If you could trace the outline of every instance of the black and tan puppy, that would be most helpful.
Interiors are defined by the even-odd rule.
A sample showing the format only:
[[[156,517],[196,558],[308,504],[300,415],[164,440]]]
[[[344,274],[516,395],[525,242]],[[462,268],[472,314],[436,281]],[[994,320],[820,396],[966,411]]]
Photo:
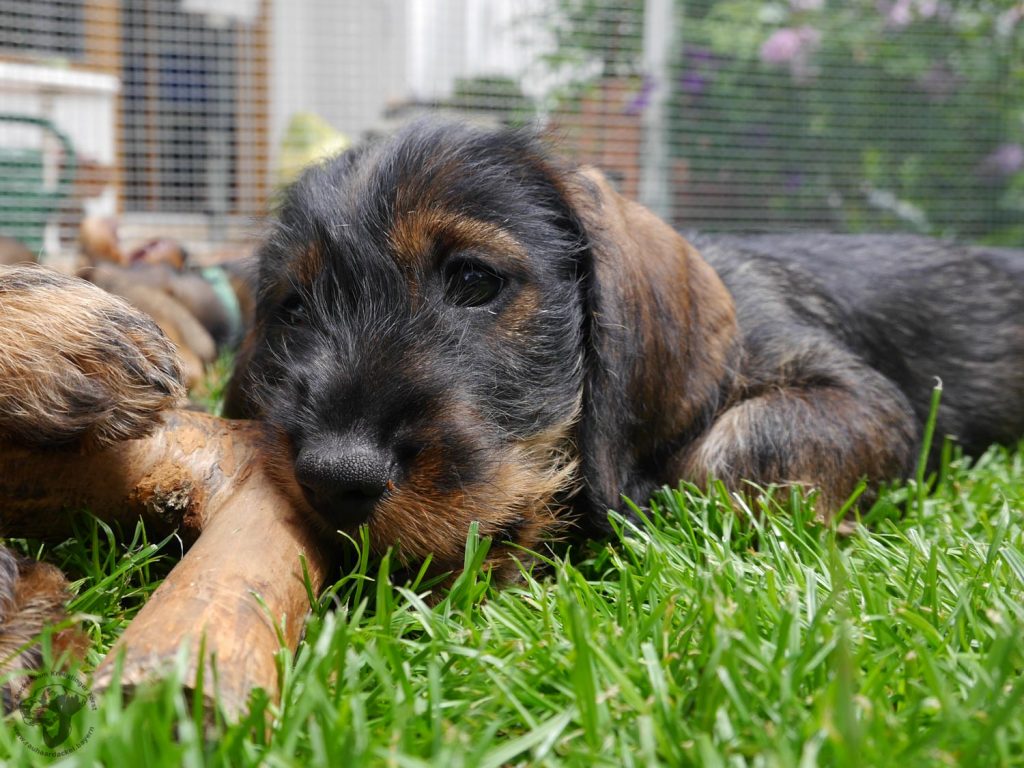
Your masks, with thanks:
[[[1024,261],[1020,255],[961,248],[922,238],[830,236],[684,239],[650,212],[616,194],[598,172],[565,166],[528,134],[419,123],[387,141],[357,149],[308,171],[290,191],[262,254],[257,317],[230,389],[228,411],[264,420],[282,481],[332,529],[350,530],[365,521],[377,548],[398,544],[407,559],[431,556],[441,568],[459,567],[470,521],[501,543],[530,546],[568,520],[599,531],[623,494],[643,502],[660,484],[719,478],[741,490],[747,482],[816,488],[822,514],[837,511],[862,478],[873,484],[903,477],[912,469],[935,377],[945,382],[938,434],[956,436],[969,452],[1024,435]]]

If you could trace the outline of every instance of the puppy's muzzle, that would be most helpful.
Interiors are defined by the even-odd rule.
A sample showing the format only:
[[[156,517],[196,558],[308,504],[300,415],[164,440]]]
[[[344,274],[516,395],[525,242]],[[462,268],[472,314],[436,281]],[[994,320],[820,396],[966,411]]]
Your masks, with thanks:
[[[369,518],[378,502],[387,491],[395,468],[395,459],[390,453],[366,438],[350,434],[329,438],[301,448],[294,463],[296,477],[308,502],[325,520],[339,528],[348,528],[361,524]]]

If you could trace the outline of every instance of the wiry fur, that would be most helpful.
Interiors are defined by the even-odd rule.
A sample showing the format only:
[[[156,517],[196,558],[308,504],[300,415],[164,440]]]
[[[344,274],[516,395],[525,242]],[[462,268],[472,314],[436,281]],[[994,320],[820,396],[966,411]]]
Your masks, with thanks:
[[[458,568],[469,523],[474,520],[497,541],[536,545],[544,532],[555,528],[575,481],[574,426],[582,389],[583,312],[579,301],[577,254],[584,245],[569,221],[570,212],[550,183],[551,166],[527,137],[479,136],[472,142],[437,144],[425,133],[400,143],[354,152],[310,171],[285,200],[277,227],[261,252],[261,284],[255,328],[244,349],[226,406],[230,414],[263,417],[287,465],[306,447],[354,433],[384,445],[398,463],[392,488],[375,511],[369,528],[373,542],[381,547],[396,543],[404,557],[421,559],[429,553],[440,568]],[[441,262],[453,254],[479,250],[498,263],[517,285],[492,306],[467,310],[444,304],[437,278]],[[289,308],[299,302],[305,309],[301,324],[289,318]],[[346,527],[343,509],[330,528]]]
[[[1024,434],[1024,255],[988,252],[921,238],[837,236],[683,238],[645,209],[617,195],[598,172],[561,165],[529,134],[420,123],[383,142],[364,146],[312,169],[290,190],[263,252],[257,317],[229,390],[228,411],[265,420],[281,476],[290,483],[304,452],[383,451],[393,474],[366,519],[376,547],[398,544],[411,559],[432,555],[447,567],[457,567],[470,520],[500,541],[532,545],[568,520],[602,531],[608,507],[620,507],[622,493],[642,502],[660,484],[719,477],[740,490],[746,483],[796,485],[818,490],[823,515],[839,509],[862,478],[872,486],[911,471],[935,377],[945,382],[938,434],[954,434],[970,452]],[[469,255],[506,277],[506,285],[490,305],[468,308],[445,304],[442,277],[447,262]],[[319,505],[318,515],[327,528],[352,529],[363,519],[339,505]]]
[[[70,278],[37,266],[0,267],[0,439],[13,439],[23,444],[47,446],[75,444],[93,448],[148,434],[161,411],[173,405],[184,396],[175,350],[150,319],[117,298],[81,280]]]

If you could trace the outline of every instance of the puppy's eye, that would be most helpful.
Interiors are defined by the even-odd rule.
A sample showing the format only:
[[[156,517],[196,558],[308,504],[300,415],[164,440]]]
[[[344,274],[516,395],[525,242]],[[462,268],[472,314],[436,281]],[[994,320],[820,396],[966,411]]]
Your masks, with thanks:
[[[449,263],[444,270],[444,288],[446,301],[453,305],[463,307],[478,307],[488,303],[496,297],[504,285],[504,279],[490,268],[479,262],[467,260],[459,260]]]
[[[297,294],[293,294],[280,305],[280,317],[283,322],[291,326],[301,326],[305,324],[307,317],[305,305],[301,297]]]

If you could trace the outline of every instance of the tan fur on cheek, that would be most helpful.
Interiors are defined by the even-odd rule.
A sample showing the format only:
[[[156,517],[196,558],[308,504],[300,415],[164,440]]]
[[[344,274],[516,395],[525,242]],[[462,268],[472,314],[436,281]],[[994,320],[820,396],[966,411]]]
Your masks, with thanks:
[[[310,243],[293,262],[293,269],[301,285],[310,286],[325,269],[327,261],[322,249],[315,243]]]
[[[435,570],[457,570],[462,566],[466,540],[471,523],[478,522],[480,535],[497,537],[491,566],[509,565],[508,553],[499,547],[508,532],[510,543],[533,549],[547,536],[556,533],[566,524],[554,500],[566,498],[576,490],[578,466],[569,438],[574,419],[527,440],[511,444],[491,461],[490,468],[485,477],[452,493],[437,493],[430,475],[439,468],[428,465],[414,466],[410,479],[382,501],[370,522],[371,543],[377,553],[396,545],[403,562],[413,562],[431,555]]]

